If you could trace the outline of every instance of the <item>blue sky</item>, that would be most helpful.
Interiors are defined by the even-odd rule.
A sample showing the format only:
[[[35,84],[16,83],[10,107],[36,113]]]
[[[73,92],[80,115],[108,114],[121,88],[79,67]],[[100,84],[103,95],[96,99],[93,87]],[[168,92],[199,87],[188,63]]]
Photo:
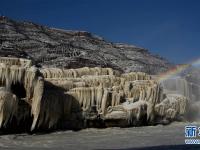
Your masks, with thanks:
[[[0,0],[0,13],[14,19],[31,21],[47,26],[73,30],[83,30],[91,32],[101,36],[110,41],[117,42],[122,42],[131,44],[146,48],[155,54],[158,54],[176,63],[184,63],[200,57],[200,0],[56,0]]]

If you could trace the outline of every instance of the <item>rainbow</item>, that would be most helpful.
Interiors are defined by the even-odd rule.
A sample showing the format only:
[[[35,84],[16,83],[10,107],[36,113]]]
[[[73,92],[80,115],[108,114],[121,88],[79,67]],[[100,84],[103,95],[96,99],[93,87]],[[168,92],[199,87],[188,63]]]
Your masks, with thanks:
[[[178,65],[170,69],[166,72],[162,73],[158,75],[158,81],[161,82],[168,79],[173,77],[187,69],[192,66],[196,67],[200,67],[200,58],[195,60],[194,60],[186,64],[182,65]]]
[[[192,64],[192,65],[196,67],[200,67],[200,59],[198,59],[190,64]]]

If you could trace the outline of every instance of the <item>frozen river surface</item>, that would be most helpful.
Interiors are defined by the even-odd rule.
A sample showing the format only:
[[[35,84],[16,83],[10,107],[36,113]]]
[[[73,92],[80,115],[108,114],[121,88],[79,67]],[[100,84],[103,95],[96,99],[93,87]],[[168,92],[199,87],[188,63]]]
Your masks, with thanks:
[[[65,149],[69,150],[71,149],[75,150],[79,149],[83,150],[90,149],[122,149],[145,150],[145,149],[152,150],[157,150],[161,149],[164,150],[168,149],[173,150],[186,150],[191,149],[200,150],[200,146],[196,145],[185,145],[184,142],[185,138],[184,127],[189,124],[183,123],[173,123],[173,124],[165,126],[160,125],[156,126],[141,127],[123,128],[115,128],[97,129],[89,128],[91,129],[86,129],[79,131],[63,131],[55,132],[47,134],[38,134],[30,135],[26,134],[22,134],[0,135],[0,148],[3,149],[25,149],[23,150],[30,149]],[[200,123],[195,125],[200,126]]]

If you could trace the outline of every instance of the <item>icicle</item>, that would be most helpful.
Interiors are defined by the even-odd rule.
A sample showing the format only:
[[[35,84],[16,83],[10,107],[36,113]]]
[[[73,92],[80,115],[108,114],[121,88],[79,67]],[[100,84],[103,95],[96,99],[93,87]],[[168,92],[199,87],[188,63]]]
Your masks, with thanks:
[[[0,93],[0,127],[4,126],[4,127],[9,123],[7,122],[11,121],[13,116],[17,114],[18,103],[17,100],[16,96],[9,92],[5,90],[2,90],[1,88]]]

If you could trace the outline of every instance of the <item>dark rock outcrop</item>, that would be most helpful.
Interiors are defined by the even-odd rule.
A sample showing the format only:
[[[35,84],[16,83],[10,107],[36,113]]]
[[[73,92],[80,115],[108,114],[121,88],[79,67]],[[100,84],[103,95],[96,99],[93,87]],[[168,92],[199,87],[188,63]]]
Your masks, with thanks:
[[[152,74],[155,74],[167,70],[171,65],[168,61],[158,56],[153,55],[148,52],[148,50],[131,45],[129,45],[118,43],[114,43],[106,41],[102,38],[85,31],[70,31],[51,28],[44,26],[39,25],[29,22],[20,22],[12,20],[6,17],[0,17],[0,56],[7,56],[28,58],[31,59],[39,65],[44,66],[53,67],[68,68],[93,67],[108,67],[122,71],[126,72],[133,71],[140,71]]]

